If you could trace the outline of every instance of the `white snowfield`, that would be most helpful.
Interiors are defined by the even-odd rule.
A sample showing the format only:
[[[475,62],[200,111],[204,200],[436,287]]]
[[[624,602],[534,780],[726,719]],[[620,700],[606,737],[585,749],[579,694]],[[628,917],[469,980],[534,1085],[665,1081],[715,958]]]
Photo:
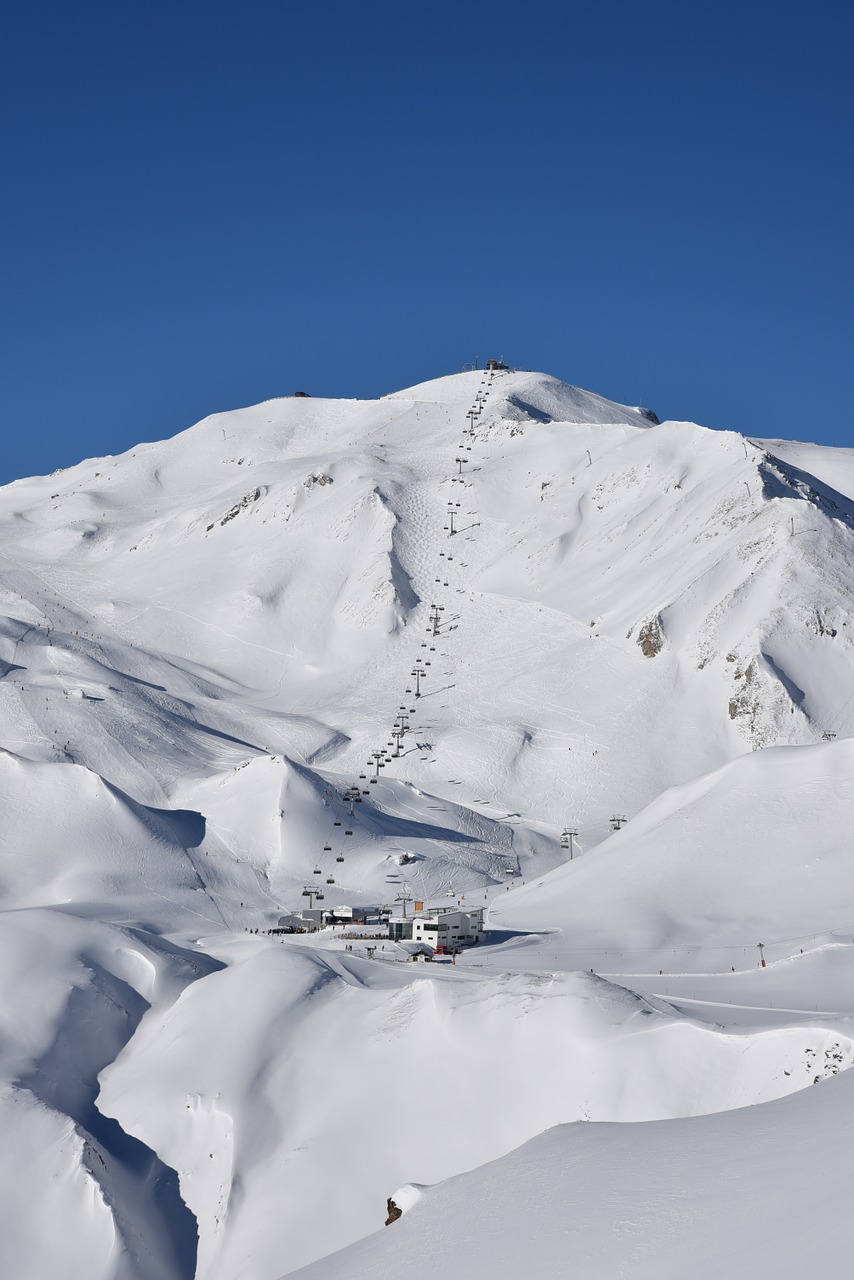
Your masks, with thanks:
[[[393,1229],[373,1235],[342,1252],[293,1273],[302,1280],[392,1280],[404,1273],[416,1280],[429,1280],[438,1273],[541,1280],[577,1276],[599,1280],[719,1280],[727,1276],[792,1277],[812,1274],[819,1255],[821,1269],[846,1275],[851,1267],[851,1147],[854,1131],[850,1077],[775,1104],[696,1119],[625,1125],[579,1124],[554,1127],[507,1156],[418,1195],[405,1187],[400,1198],[415,1203]]]
[[[854,451],[758,440],[656,418],[539,374],[473,371],[364,402],[288,398],[209,418],[176,438],[0,489],[0,1194],[4,1271],[22,1280],[264,1280],[462,1270],[497,1277],[799,1277],[813,1260],[845,1266],[854,1029],[853,721]],[[450,963],[413,963],[406,948],[326,931],[285,937],[265,932],[308,901],[305,889],[331,905],[441,903],[488,907],[487,939]],[[383,1229],[390,1196],[404,1217]]]

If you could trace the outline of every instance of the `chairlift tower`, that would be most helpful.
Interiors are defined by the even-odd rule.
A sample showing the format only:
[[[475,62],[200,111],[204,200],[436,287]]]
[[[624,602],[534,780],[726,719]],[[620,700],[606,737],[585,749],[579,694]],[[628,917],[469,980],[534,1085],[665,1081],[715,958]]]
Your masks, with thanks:
[[[355,786],[350,786],[343,794],[343,799],[345,803],[349,805],[350,816],[354,817],[354,805],[361,802],[361,798],[360,789]]]
[[[441,612],[444,610],[444,606],[439,606],[434,603],[431,607],[431,613],[429,619],[430,625],[427,630],[436,638],[439,634],[439,627],[441,623]]]
[[[565,828],[561,837],[561,848],[569,850],[569,861],[573,860],[574,848],[573,842],[578,836],[578,830]]]
[[[622,815],[614,815],[608,820],[613,831],[619,831],[623,825],[627,822],[627,818]]]
[[[301,896],[309,896],[309,910],[313,909],[315,900],[321,902],[324,898],[324,894],[318,887],[310,886],[305,886]]]
[[[414,900],[412,897],[406,894],[401,894],[396,897],[394,901],[402,903],[402,913],[404,920],[406,917],[406,905]]]
[[[400,756],[402,747],[402,740],[409,727],[406,717],[399,715],[392,730],[392,736],[396,744],[395,756]]]
[[[420,687],[420,680],[426,677],[426,673],[418,660],[413,668],[411,674],[415,681],[415,697],[418,698],[421,696]]]

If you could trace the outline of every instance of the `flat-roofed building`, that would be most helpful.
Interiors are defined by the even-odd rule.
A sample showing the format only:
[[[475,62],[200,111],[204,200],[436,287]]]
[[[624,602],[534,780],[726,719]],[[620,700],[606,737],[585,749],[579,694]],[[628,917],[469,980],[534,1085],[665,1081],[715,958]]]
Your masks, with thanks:
[[[483,908],[468,910],[457,908],[448,909],[440,908],[415,916],[412,920],[412,941],[422,942],[436,949],[440,947],[449,950],[477,943],[483,937]]]

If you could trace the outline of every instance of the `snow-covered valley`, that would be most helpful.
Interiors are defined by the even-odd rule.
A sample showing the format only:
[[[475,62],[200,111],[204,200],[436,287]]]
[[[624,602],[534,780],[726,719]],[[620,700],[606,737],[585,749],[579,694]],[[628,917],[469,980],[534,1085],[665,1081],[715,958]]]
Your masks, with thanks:
[[[845,1157],[854,1048],[854,899],[849,828],[854,796],[854,453],[667,422],[539,374],[503,371],[459,373],[368,402],[288,398],[209,418],[175,438],[0,489],[0,890],[2,1181],[8,1274],[38,1280],[243,1280],[431,1273],[454,1266],[492,1277],[799,1276],[812,1255],[842,1267],[848,1254],[839,1212],[854,1188]],[[412,946],[339,928],[293,934],[267,932],[321,893],[326,905],[486,907],[486,936],[456,956],[416,962]],[[821,1168],[823,1194],[771,1187],[800,1168]],[[383,1229],[388,1197],[404,1215]]]

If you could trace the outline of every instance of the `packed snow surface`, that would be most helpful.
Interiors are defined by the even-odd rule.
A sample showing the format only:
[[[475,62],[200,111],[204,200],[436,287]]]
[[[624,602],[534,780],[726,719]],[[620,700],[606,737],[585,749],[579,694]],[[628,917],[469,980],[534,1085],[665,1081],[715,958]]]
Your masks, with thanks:
[[[539,1280],[575,1275],[605,1280],[718,1280],[724,1276],[793,1277],[812,1273],[819,1252],[821,1269],[846,1274],[850,1265],[850,1153],[853,1134],[851,1077],[778,1103],[696,1119],[633,1125],[579,1124],[554,1127],[503,1158],[432,1189],[403,1188],[397,1196],[410,1206],[393,1231],[383,1232],[295,1273],[302,1280],[393,1280],[401,1274],[401,1258],[413,1280],[427,1280],[439,1273]]]
[[[288,398],[209,418],[175,438],[0,489],[0,1067],[2,1228],[11,1274],[33,1280],[271,1280],[300,1271],[316,1277],[462,1269],[500,1276],[801,1276],[819,1238],[827,1265],[842,1265],[841,1213],[854,1188],[847,1164],[854,910],[850,842],[854,717],[854,453],[676,424],[536,373],[471,371],[367,401]],[[412,947],[332,929],[288,936],[266,932],[321,891],[326,905],[486,907],[487,937],[451,962],[412,960]],[[753,1177],[745,1152],[781,1175]],[[382,1229],[390,1196],[404,1217]]]

